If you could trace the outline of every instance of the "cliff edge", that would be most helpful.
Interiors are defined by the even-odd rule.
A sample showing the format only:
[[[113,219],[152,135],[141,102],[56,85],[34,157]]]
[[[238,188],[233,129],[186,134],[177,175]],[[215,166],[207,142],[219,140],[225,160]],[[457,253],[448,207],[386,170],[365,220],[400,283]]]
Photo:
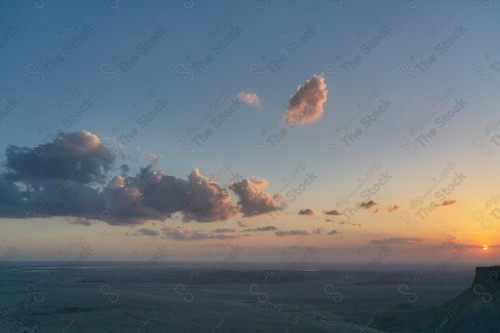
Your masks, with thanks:
[[[378,323],[374,323],[374,328],[381,328],[385,325],[384,329],[389,332],[437,332],[444,333],[448,332],[459,333],[500,333],[500,266],[492,266],[490,267],[477,267],[475,277],[471,287],[456,297],[442,305],[427,310],[397,315],[389,313],[380,317]]]

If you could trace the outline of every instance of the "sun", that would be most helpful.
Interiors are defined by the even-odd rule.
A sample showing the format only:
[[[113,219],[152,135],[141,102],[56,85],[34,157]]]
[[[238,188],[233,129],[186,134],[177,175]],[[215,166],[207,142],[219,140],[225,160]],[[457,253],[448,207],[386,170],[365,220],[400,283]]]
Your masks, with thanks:
[[[483,250],[486,251],[489,249],[488,245],[483,245]]]

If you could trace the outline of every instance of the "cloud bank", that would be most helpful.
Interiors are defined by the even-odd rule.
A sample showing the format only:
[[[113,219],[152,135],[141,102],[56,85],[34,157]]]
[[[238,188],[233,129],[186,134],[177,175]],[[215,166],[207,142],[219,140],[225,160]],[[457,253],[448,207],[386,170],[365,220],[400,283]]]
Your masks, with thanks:
[[[13,218],[52,217],[57,216],[78,218],[78,224],[89,225],[88,219],[100,220],[115,225],[135,225],[150,220],[162,221],[178,213],[184,221],[210,222],[225,220],[241,213],[245,216],[253,216],[267,213],[281,209],[271,195],[262,190],[268,185],[267,180],[255,177],[230,184],[230,188],[240,200],[235,204],[230,192],[212,180],[202,175],[198,169],[194,169],[185,179],[169,175],[162,171],[154,170],[153,163],[141,169],[134,175],[129,175],[128,165],[122,165],[117,169],[118,175],[111,175],[115,157],[101,142],[98,136],[86,131],[70,133],[60,132],[52,142],[33,147],[7,146],[5,169],[0,175],[0,217]]]

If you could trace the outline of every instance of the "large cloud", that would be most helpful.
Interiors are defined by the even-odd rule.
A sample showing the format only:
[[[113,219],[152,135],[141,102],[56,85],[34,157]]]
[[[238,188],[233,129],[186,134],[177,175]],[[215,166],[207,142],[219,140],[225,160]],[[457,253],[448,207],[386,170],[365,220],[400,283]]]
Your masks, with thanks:
[[[214,221],[225,220],[237,214],[239,210],[233,203],[228,191],[200,173],[198,169],[193,170],[186,180],[167,175],[160,171],[153,171],[151,165],[139,172],[136,176],[123,178],[119,175],[113,178],[103,192],[110,215],[126,223],[135,223],[142,220],[152,219],[161,220],[171,217],[175,212],[182,212],[184,221],[210,222]]]
[[[275,211],[281,209],[271,195],[261,190],[267,187],[268,182],[264,179],[253,177],[251,180],[244,179],[239,182],[231,183],[229,184],[229,188],[238,195],[240,199],[238,203],[244,216],[254,216]]]
[[[53,142],[47,143],[34,148],[26,147],[8,146],[5,172],[0,173],[0,217],[10,217],[15,218],[60,216],[99,220],[115,225],[127,225],[140,224],[149,220],[164,220],[171,217],[175,213],[180,213],[184,221],[208,222],[226,220],[240,213],[246,216],[250,216],[267,213],[280,209],[273,198],[261,190],[267,186],[267,181],[259,178],[245,179],[237,183],[230,184],[230,188],[239,196],[239,203],[235,203],[229,191],[203,175],[195,168],[186,179],[175,177],[154,169],[153,164],[139,170],[135,175],[129,176],[129,169],[125,164],[116,170],[119,175],[113,177],[109,175],[113,161],[113,156],[101,143],[97,136],[86,131],[72,133],[59,133]]]
[[[327,99],[327,88],[323,77],[314,75],[303,84],[299,86],[296,93],[290,98],[287,111],[285,115],[285,118],[288,123],[292,125],[302,125],[316,121],[323,115],[323,106]]]
[[[7,177],[14,180],[27,180],[70,179],[85,183],[95,182],[104,180],[105,173],[109,170],[114,158],[110,151],[103,146],[97,136],[87,131],[81,131],[72,133],[59,133],[55,140],[51,143],[43,144],[33,148],[27,147],[9,146],[6,153],[8,173]]]

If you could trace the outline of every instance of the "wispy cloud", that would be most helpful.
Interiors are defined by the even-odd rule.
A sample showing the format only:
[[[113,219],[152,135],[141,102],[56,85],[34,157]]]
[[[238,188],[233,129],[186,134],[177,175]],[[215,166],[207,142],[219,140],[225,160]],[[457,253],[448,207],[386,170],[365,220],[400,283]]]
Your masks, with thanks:
[[[244,232],[260,232],[275,231],[279,229],[273,226],[263,226],[265,227],[249,228],[241,231]]]
[[[415,238],[397,237],[393,237],[391,238],[387,238],[375,240],[371,240],[370,243],[380,245],[390,245],[388,244],[397,245],[409,245],[419,243],[423,241],[421,238]]]
[[[211,234],[207,233],[197,230],[190,230],[186,228],[180,227],[172,228],[174,227],[166,227],[162,228],[162,237],[168,239],[172,239],[178,241],[192,241],[215,240],[213,239],[219,240],[223,240],[237,238],[233,235],[222,234],[218,233],[219,234]]]
[[[281,237],[291,236],[300,235],[310,235],[310,233],[304,230],[292,230],[288,231],[276,231],[275,234],[276,236]]]
[[[218,228],[220,229],[216,229],[212,232],[217,233],[232,233],[236,231],[235,229],[231,228]]]
[[[453,200],[447,199],[438,204],[436,204],[436,207],[440,207],[440,206],[442,207],[452,205],[456,203],[456,200]]]

